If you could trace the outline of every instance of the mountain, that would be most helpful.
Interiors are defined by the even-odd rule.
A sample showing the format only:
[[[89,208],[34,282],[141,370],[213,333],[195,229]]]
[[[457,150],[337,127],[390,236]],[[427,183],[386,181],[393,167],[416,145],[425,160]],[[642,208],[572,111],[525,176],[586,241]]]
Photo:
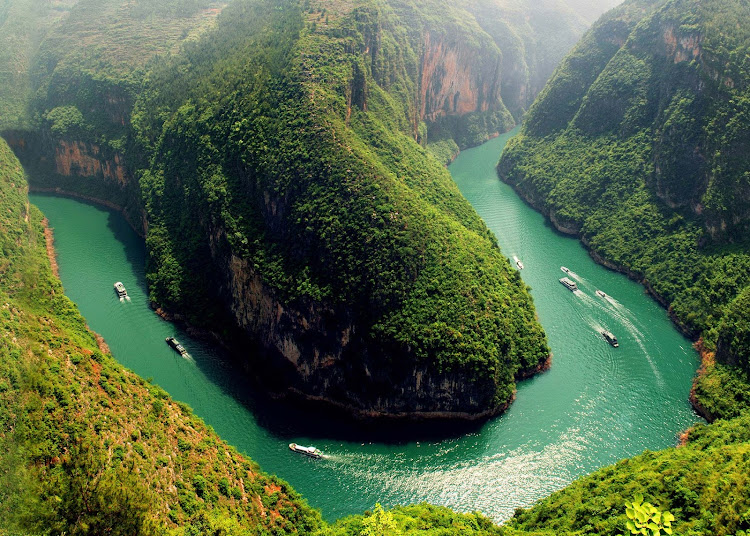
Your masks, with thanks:
[[[502,411],[513,398],[515,381],[543,368],[550,353],[525,286],[441,165],[459,150],[512,127],[560,59],[584,29],[588,19],[564,1],[477,0],[458,6],[446,1],[274,2],[239,0],[228,5],[207,0],[123,3],[115,0],[79,0],[46,34],[32,63],[31,128],[6,129],[4,134],[30,174],[31,187],[71,193],[118,207],[145,237],[149,253],[147,272],[152,301],[161,312],[209,330],[232,347],[270,390],[324,402],[360,416],[426,416],[478,419]]]
[[[734,366],[734,376],[742,381],[748,370],[747,295],[750,280],[748,158],[748,61],[746,52],[750,36],[750,7],[742,1],[630,1],[603,17],[564,61],[528,113],[521,135],[508,146],[498,167],[501,178],[514,186],[528,201],[548,215],[559,230],[580,236],[595,258],[644,282],[688,335],[700,340],[707,357],[715,351],[718,362]],[[709,380],[703,377],[697,386],[698,401],[711,417],[721,417],[720,400],[743,400],[738,391],[710,394],[714,389],[728,389],[736,383],[710,380],[710,374],[725,374],[709,363]]]

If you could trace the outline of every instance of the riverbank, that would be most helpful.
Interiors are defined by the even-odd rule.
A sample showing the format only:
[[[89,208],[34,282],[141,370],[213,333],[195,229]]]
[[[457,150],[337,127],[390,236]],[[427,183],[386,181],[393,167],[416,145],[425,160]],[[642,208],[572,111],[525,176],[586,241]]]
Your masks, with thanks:
[[[29,193],[39,193],[56,195],[81,200],[109,208],[121,214],[125,220],[136,233],[140,237],[145,239],[148,228],[148,223],[144,215],[140,227],[133,222],[129,214],[124,207],[110,201],[82,194],[57,187],[53,188],[48,188],[36,187],[29,185]]]
[[[644,279],[642,275],[607,259],[598,253],[585,238],[577,227],[569,227],[560,223],[551,212],[535,202],[535,200],[513,185],[509,185],[522,201],[530,207],[544,216],[558,233],[578,239],[594,262],[606,268],[624,275],[643,286],[645,291],[649,295],[666,310],[672,323],[684,336],[692,341],[694,348],[698,351],[701,358],[701,364],[697,371],[690,393],[689,400],[695,412],[710,423],[716,418],[698,401],[695,390],[697,383],[706,372],[708,366],[714,362],[714,353],[706,350],[701,339],[684,325],[674,313],[667,300],[656,292],[648,281]],[[497,180],[502,180],[499,175]]]

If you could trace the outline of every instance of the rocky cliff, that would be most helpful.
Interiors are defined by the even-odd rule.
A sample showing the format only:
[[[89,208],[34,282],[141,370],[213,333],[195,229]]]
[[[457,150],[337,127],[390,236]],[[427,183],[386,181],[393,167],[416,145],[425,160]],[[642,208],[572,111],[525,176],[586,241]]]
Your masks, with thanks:
[[[261,5],[238,9],[216,41],[194,57],[196,72],[204,72],[204,62],[223,64],[241,60],[255,74],[246,81],[237,79],[240,73],[208,70],[202,80],[179,78],[179,62],[152,73],[152,84],[135,108],[146,111],[134,125],[152,160],[140,179],[149,218],[149,281],[154,301],[169,309],[183,312],[192,322],[236,326],[252,350],[241,352],[250,370],[264,377],[266,386],[341,407],[358,416],[478,418],[499,412],[513,398],[514,380],[545,364],[549,353],[523,283],[501,254],[483,223],[460,195],[446,171],[413,138],[413,118],[420,115],[420,80],[448,79],[474,93],[456,100],[456,113],[465,106],[482,108],[483,83],[478,71],[457,65],[438,77],[439,65],[451,65],[466,53],[459,45],[429,41],[435,66],[430,76],[415,69],[422,61],[423,33],[409,32],[387,6],[362,6],[322,23],[313,12],[295,40],[240,57],[246,35],[278,27],[277,16],[293,22],[295,10],[273,14]],[[246,88],[244,93],[224,95],[221,88],[228,78]],[[269,71],[268,55],[287,58],[282,69]],[[452,85],[434,82],[436,96]]]
[[[501,75],[501,54],[493,42],[485,42],[480,49],[472,48],[443,36],[435,36],[428,32],[424,35],[420,85],[420,119],[433,122],[448,115],[456,115],[461,116],[477,112],[485,112],[499,107],[501,103],[500,87]]]

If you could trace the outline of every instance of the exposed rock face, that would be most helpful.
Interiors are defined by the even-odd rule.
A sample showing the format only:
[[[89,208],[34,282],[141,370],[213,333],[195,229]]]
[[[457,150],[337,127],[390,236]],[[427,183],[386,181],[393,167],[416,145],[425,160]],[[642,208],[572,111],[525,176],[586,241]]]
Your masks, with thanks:
[[[424,36],[424,51],[422,60],[420,89],[421,95],[421,104],[420,117],[424,120],[434,121],[447,115],[464,115],[474,112],[483,112],[500,107],[501,99],[500,90],[501,56],[497,48],[488,44],[479,51],[447,40],[444,36],[436,36],[429,32]]]
[[[123,213],[134,229],[144,237],[148,227],[145,211],[142,205],[139,186],[126,164],[124,155],[118,152],[104,149],[96,143],[78,140],[53,137],[47,133],[42,134],[12,131],[3,133],[6,140],[28,172],[29,183],[31,190],[56,192],[103,204]]]
[[[54,152],[55,172],[65,176],[98,177],[108,181],[114,181],[122,187],[126,184],[128,174],[124,165],[123,158],[120,153],[114,153],[106,158],[101,152],[100,147],[96,144],[78,141],[71,141],[59,140]]]
[[[385,370],[377,362],[383,363],[382,355],[391,353],[388,349],[366,340],[358,331],[356,316],[350,311],[313,302],[283,304],[248,262],[233,255],[222,257],[221,248],[213,247],[213,252],[222,268],[222,290],[237,324],[254,343],[252,351],[262,352],[263,358],[247,357],[249,367],[264,367],[252,372],[262,377],[272,391],[279,391],[340,408],[358,417],[481,419],[503,410],[506,406],[496,407],[491,403],[495,388],[493,381],[477,381],[462,373],[436,373],[431,366],[393,366]],[[216,245],[222,240],[220,232],[212,245]],[[378,354],[378,360],[370,359],[372,354]],[[393,353],[391,361],[397,361],[397,354]]]

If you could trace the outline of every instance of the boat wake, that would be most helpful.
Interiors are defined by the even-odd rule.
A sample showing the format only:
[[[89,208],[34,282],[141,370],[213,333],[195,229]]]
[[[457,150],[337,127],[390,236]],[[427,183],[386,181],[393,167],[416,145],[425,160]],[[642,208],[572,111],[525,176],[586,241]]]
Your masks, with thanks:
[[[612,317],[622,325],[641,350],[654,374],[656,380],[660,387],[666,387],[663,378],[650,355],[644,341],[645,335],[635,323],[637,320],[633,316],[629,309],[613,298],[607,295],[605,299],[614,306],[613,308],[607,307],[603,302],[581,291],[577,291],[573,293],[581,299],[581,301],[606,313]],[[591,324],[596,323],[592,318],[589,324],[600,332],[601,332],[600,326]]]

